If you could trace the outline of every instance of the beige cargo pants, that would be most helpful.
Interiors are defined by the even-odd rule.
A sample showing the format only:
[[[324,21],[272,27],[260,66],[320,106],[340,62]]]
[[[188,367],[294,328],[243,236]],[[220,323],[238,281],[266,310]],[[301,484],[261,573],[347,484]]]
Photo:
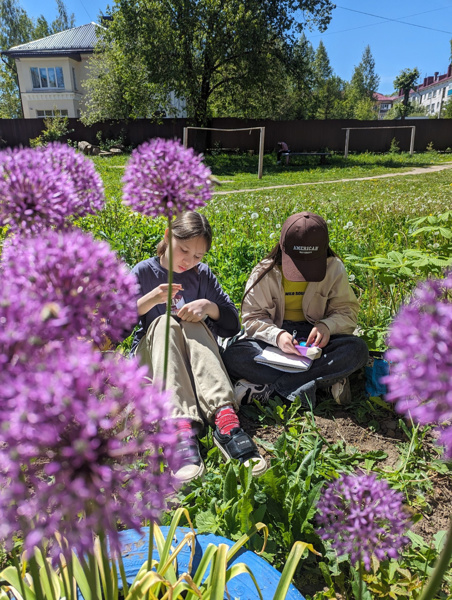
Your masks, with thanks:
[[[211,424],[218,408],[231,403],[237,412],[238,406],[234,399],[232,385],[219,353],[218,345],[213,335],[204,322],[179,321],[170,316],[169,351],[166,389],[171,390],[174,409],[172,416],[176,418],[186,418],[201,424],[206,420]],[[151,379],[156,382],[163,380],[164,364],[165,334],[166,315],[154,319],[145,336],[141,339],[136,351],[140,363],[148,367]]]

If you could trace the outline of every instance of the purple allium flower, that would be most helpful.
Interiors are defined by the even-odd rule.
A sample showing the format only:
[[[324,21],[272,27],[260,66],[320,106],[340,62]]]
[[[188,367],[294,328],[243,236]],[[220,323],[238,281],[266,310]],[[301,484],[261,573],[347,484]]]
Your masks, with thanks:
[[[389,375],[382,380],[388,385],[387,401],[397,402],[396,411],[409,415],[413,420],[423,425],[430,423],[446,424],[440,433],[439,442],[445,446],[445,457],[452,458],[452,271],[446,275],[445,279],[429,280],[418,285],[409,304],[400,310],[391,327],[388,340],[390,348],[385,357],[392,362]]]
[[[28,313],[25,320],[34,329],[24,332],[30,336],[39,337],[43,342],[57,338],[70,339],[76,337],[89,338],[101,346],[106,336],[115,341],[121,338],[124,330],[130,330],[137,321],[136,302],[138,286],[135,278],[111,250],[106,242],[94,240],[90,234],[75,230],[57,232],[47,229],[39,237],[17,238],[5,246],[2,263],[3,303],[0,303],[0,320],[14,337],[14,324],[8,327],[8,321],[17,311],[7,307],[17,302],[29,303],[33,310],[31,317]]]
[[[37,233],[44,228],[53,226],[59,228],[63,227],[68,216],[76,200],[74,185],[71,179],[60,170],[55,168],[49,160],[46,152],[25,148],[12,150],[8,149],[0,152],[0,226],[8,225],[11,231],[16,231]]]
[[[165,459],[171,460],[177,447],[177,436],[170,415],[169,393],[159,391],[145,379],[146,367],[140,367],[135,359],[126,359],[118,355],[102,355],[85,342],[76,340],[69,343],[53,342],[24,362],[19,362],[0,371],[0,446],[0,537],[10,544],[13,534],[21,530],[27,550],[46,540],[52,542],[57,532],[67,539],[69,549],[74,549],[80,554],[92,550],[93,532],[108,535],[111,548],[118,551],[117,521],[137,531],[146,519],[155,520],[165,505],[165,496],[174,490],[170,471],[163,471],[161,448],[165,448]]]
[[[123,202],[134,210],[149,216],[164,216],[171,217],[183,211],[193,211],[199,207],[204,206],[211,196],[210,169],[203,164],[201,156],[195,154],[192,148],[185,149],[178,141],[156,138],[142,144],[133,151],[127,165],[123,179],[124,185]]]
[[[94,214],[105,207],[103,182],[99,174],[98,174],[92,161],[65,144],[54,142],[49,144],[44,148],[40,148],[51,161],[54,167],[66,174],[72,181],[77,199],[71,208],[71,215],[78,217],[84,216],[88,214]]]
[[[104,207],[102,185],[92,163],[67,146],[55,143],[46,147],[34,149],[25,148],[0,151],[0,226],[8,225],[13,232],[36,233],[47,227],[63,228],[71,215],[82,216]]]
[[[320,501],[317,505],[318,511],[316,518],[321,527],[319,534],[322,539],[329,540],[339,555],[350,554],[352,564],[362,560],[367,571],[370,567],[371,554],[373,554],[381,561],[387,557],[396,558],[400,547],[408,541],[404,534],[408,525],[408,519],[403,509],[402,502],[403,498],[401,494],[391,489],[385,480],[377,480],[375,475],[343,475],[327,486]]]

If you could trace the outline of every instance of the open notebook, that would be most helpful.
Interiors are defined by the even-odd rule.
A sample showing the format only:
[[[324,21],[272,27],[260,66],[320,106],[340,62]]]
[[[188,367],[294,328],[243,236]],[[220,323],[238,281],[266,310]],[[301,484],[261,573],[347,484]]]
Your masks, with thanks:
[[[312,359],[305,356],[297,356],[293,354],[287,354],[281,351],[279,348],[268,346],[257,356],[253,359],[257,362],[282,371],[289,372],[305,371],[309,369],[313,361]]]

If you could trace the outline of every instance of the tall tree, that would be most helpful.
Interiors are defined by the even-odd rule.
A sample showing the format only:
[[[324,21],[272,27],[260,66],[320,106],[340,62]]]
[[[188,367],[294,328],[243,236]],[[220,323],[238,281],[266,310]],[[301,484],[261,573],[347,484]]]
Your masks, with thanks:
[[[377,91],[380,82],[380,78],[375,70],[375,61],[372,55],[369,44],[367,45],[363,53],[361,61],[355,68],[351,81],[351,85],[355,88],[359,95],[359,99],[367,97],[373,102],[374,95]]]
[[[38,39],[74,25],[74,15],[68,16],[63,0],[57,0],[58,16],[50,28],[43,14],[35,21],[28,16],[26,12],[20,5],[18,0],[2,0],[0,6],[0,50],[6,50],[14,46]],[[17,118],[23,116],[19,92],[16,69],[14,60],[3,57],[0,66],[0,118]]]
[[[343,80],[334,74],[324,45],[321,40],[316,50],[313,65],[314,86],[312,91],[313,95],[315,112],[313,116],[318,119],[326,119],[343,118],[345,108],[344,101],[344,94],[345,84]]]
[[[362,56],[361,61],[355,68],[350,82],[347,86],[346,94],[347,114],[350,118],[363,119],[377,119],[377,113],[374,108],[374,97],[380,83],[380,79],[375,70],[375,63],[369,45],[365,49]]]
[[[2,0],[0,7],[0,49],[5,50],[13,46],[21,44],[30,40],[34,27],[33,21],[28,16],[25,10],[19,5],[18,0]],[[2,57],[0,73],[0,118],[16,118],[22,116],[22,108],[18,92],[17,77],[14,60]]]
[[[333,5],[330,0],[273,0],[266,2],[259,0],[145,0],[115,0],[115,9],[112,13],[113,20],[107,32],[107,39],[115,43],[126,60],[133,64],[137,61],[145,67],[148,82],[175,92],[180,97],[185,99],[188,113],[194,122],[201,124],[205,123],[215,97],[226,89],[232,90],[234,86],[251,89],[267,77],[273,63],[294,41],[297,33],[303,29],[305,23],[298,20],[300,14],[306,14],[312,23],[323,30],[330,21]],[[129,87],[135,85],[131,78],[124,83]]]
[[[68,14],[66,6],[63,0],[56,0],[57,8],[57,15],[56,19],[52,22],[51,27],[51,33],[57,33],[71,28],[75,26],[75,18],[74,13]]]
[[[403,94],[402,107],[400,112],[402,120],[408,115],[410,111],[409,96],[410,92],[416,84],[418,80],[419,76],[419,71],[417,67],[413,69],[403,69],[395,79],[393,83],[395,90],[399,91]]]

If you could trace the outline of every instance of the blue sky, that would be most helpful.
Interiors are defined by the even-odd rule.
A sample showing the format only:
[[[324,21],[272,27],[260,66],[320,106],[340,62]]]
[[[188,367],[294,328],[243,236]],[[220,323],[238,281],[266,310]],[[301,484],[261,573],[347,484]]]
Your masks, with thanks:
[[[322,34],[315,30],[306,32],[315,49],[321,39],[324,43],[335,73],[348,81],[352,75],[354,67],[360,62],[365,46],[369,44],[376,63],[376,70],[381,79],[379,91],[386,94],[392,93],[394,79],[402,69],[418,67],[422,78],[437,71],[441,74],[446,72],[450,55],[450,41],[452,37],[452,0],[378,0],[339,0],[333,13],[333,18],[326,32]],[[68,11],[75,14],[76,24],[80,25],[97,20],[99,13],[105,11],[108,0],[65,0]],[[56,0],[18,0],[30,16],[36,17],[42,13],[49,21],[56,17]]]

